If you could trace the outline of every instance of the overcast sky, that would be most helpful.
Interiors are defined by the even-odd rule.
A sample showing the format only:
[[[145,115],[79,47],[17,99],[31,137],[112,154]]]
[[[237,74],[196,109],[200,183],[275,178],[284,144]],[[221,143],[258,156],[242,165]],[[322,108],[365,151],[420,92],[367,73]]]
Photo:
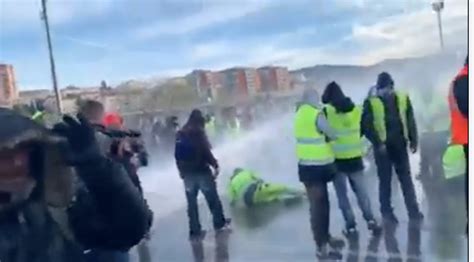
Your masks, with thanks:
[[[49,0],[49,13],[59,81],[61,86],[72,84],[81,86],[96,85],[103,79],[114,84],[126,79],[183,75],[195,68],[216,69],[240,65],[258,66],[271,64],[287,66],[291,69],[318,64],[372,64],[384,59],[423,55],[435,52],[439,49],[436,20],[428,0]],[[0,63],[13,64],[16,69],[17,81],[21,89],[48,88],[51,84],[45,34],[40,18],[40,0],[0,0]],[[467,40],[467,0],[445,0],[446,8],[442,14],[447,47],[465,52]]]

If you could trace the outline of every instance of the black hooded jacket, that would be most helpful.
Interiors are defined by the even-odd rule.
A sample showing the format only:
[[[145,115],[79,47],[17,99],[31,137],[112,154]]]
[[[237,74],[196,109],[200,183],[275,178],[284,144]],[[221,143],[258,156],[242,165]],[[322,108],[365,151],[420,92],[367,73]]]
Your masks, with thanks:
[[[335,82],[329,84],[324,93],[322,99],[323,103],[332,105],[336,110],[337,113],[348,113],[355,109],[355,105],[352,100],[348,97],[346,97],[340,88]],[[364,169],[362,157],[357,157],[350,159],[336,159],[336,164],[339,171],[347,173],[352,173],[360,171]],[[326,110],[324,110],[325,115],[327,116]]]
[[[175,155],[176,163],[181,177],[185,177],[191,175],[212,175],[212,171],[209,167],[218,168],[218,163],[211,150],[211,145],[206,134],[204,126],[205,126],[205,119],[202,114],[202,112],[198,110],[194,110],[191,114],[189,120],[181,130],[176,134]],[[191,159],[182,160],[181,154],[191,154]],[[186,143],[186,147],[182,145]]]
[[[385,122],[387,134],[386,144],[397,148],[405,150],[405,149],[408,144],[413,147],[417,147],[418,141],[417,128],[412,105],[410,99],[408,99],[406,116],[408,133],[408,142],[405,138],[403,132],[403,125],[400,117],[397,98],[394,91],[388,92],[381,92],[385,94],[380,94],[380,90],[378,90],[379,95],[385,108],[386,115]],[[377,149],[382,143],[375,129],[374,122],[374,118],[371,105],[369,100],[370,96],[364,103],[362,119],[362,132],[372,144]]]

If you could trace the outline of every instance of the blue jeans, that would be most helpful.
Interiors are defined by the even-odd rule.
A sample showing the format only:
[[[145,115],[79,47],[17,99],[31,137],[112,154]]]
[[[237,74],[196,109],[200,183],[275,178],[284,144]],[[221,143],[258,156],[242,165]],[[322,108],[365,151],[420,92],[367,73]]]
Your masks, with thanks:
[[[346,223],[346,228],[356,227],[355,216],[348,198],[347,189],[347,180],[349,180],[352,189],[356,196],[358,203],[360,209],[361,209],[364,218],[367,222],[373,220],[374,218],[369,197],[367,191],[367,184],[362,170],[357,172],[348,174],[340,172],[335,176],[334,181],[334,185],[338,200],[339,207],[341,210]]]
[[[202,228],[199,219],[198,201],[197,199],[199,191],[203,193],[213,218],[213,224],[215,229],[220,229],[225,225],[226,221],[225,217],[224,217],[222,205],[217,190],[215,179],[210,175],[191,174],[191,175],[183,177],[188,207],[187,211],[189,220],[190,235],[200,234]]]

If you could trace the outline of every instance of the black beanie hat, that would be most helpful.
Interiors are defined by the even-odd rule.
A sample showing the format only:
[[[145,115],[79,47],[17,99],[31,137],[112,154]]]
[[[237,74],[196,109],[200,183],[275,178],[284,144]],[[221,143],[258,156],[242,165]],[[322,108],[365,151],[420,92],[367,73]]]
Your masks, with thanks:
[[[383,72],[378,75],[377,82],[376,84],[378,89],[382,89],[389,86],[393,88],[394,82],[390,74],[386,72]]]

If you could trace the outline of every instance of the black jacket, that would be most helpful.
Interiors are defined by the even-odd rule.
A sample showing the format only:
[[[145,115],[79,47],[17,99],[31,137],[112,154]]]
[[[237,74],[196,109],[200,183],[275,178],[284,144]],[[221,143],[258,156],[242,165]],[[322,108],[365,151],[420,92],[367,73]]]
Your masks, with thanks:
[[[204,129],[202,128],[184,128],[178,132],[176,138],[176,142],[183,138],[189,139],[195,150],[194,159],[190,161],[186,161],[175,160],[181,177],[192,175],[211,175],[213,170],[209,167],[218,168],[218,163],[211,150],[211,146]]]
[[[350,159],[336,159],[335,164],[336,162],[337,169],[342,172],[348,173],[352,173],[364,170],[364,167],[362,157],[357,157]],[[354,110],[355,106],[351,99],[347,97],[342,97],[341,99],[333,100],[329,102],[336,110],[336,112],[341,113],[348,113]],[[325,115],[327,116],[326,110],[324,110]]]
[[[139,188],[133,182],[123,165],[110,159],[104,158],[95,163],[87,166],[78,167],[77,170],[82,178],[75,202],[68,210],[71,225],[76,237],[84,247],[111,250],[127,250],[140,242],[151,226],[153,217],[151,212]]]
[[[403,133],[403,125],[399,113],[397,97],[393,91],[387,94],[380,97],[385,108],[386,115],[385,122],[387,133],[387,137],[386,144],[405,147],[408,143],[412,146],[417,147],[418,141],[417,128],[412,105],[408,98],[407,113],[408,142],[406,140]],[[362,126],[361,126],[363,135],[373,144],[375,148],[378,148],[382,143],[374,127],[374,118],[371,105],[369,100],[370,96],[364,103],[362,119]]]
[[[468,93],[468,76],[461,76],[454,81],[453,86],[453,93],[460,111],[467,119],[468,117],[468,102],[469,98]]]

